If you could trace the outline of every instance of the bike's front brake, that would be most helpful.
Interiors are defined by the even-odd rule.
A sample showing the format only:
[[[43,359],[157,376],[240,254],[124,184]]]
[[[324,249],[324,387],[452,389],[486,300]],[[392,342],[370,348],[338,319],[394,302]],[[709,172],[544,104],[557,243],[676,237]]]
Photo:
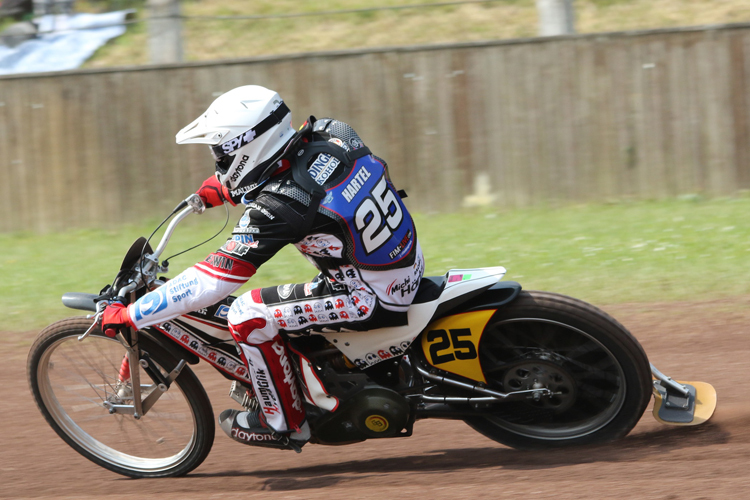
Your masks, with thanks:
[[[83,334],[78,337],[78,341],[83,341],[90,333],[94,328],[101,325],[104,310],[109,303],[105,301],[100,301],[96,303],[97,310],[95,314],[91,315],[87,315],[87,319],[94,319],[92,324]]]

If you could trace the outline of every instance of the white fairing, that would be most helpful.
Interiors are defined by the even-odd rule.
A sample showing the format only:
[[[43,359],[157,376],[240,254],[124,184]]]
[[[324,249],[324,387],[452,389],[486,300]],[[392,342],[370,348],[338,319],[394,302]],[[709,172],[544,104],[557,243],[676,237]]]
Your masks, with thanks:
[[[332,343],[360,368],[367,368],[387,359],[403,354],[417,335],[426,327],[440,304],[473,291],[492,286],[505,276],[506,270],[502,267],[449,270],[445,287],[439,298],[433,301],[419,304],[412,304],[408,311],[408,325],[388,328],[383,328],[365,332],[341,332],[321,333],[328,341]]]

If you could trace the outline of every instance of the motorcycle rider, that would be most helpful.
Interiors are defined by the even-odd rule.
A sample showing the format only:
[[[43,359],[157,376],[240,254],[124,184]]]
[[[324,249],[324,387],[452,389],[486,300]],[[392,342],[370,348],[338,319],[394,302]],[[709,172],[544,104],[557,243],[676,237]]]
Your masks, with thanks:
[[[212,305],[236,291],[267,261],[288,244],[293,244],[320,272],[311,282],[258,289],[243,294],[234,301],[228,315],[229,329],[248,368],[260,411],[225,410],[219,417],[220,426],[232,438],[243,443],[296,450],[310,439],[301,393],[281,333],[294,335],[321,328],[365,330],[406,324],[406,312],[413,299],[425,268],[413,221],[388,176],[386,162],[373,155],[350,126],[334,119],[308,120],[296,133],[291,124],[291,112],[276,92],[259,86],[242,86],[219,96],[201,116],[177,133],[177,144],[208,144],[216,161],[216,172],[196,191],[207,207],[243,202],[246,209],[224,246],[129,306],[113,303],[103,311],[102,329],[129,327],[139,329]]]

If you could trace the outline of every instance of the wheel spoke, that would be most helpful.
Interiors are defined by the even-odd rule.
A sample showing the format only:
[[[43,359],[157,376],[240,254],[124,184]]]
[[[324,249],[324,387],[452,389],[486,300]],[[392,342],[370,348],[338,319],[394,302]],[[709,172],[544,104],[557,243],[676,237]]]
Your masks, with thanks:
[[[99,335],[92,335],[80,344],[75,335],[63,337],[47,349],[39,364],[39,387],[44,406],[72,440],[86,452],[105,462],[117,464],[127,470],[144,472],[164,470],[179,464],[193,451],[195,437],[195,417],[178,381],[174,382],[168,391],[146,415],[137,420],[131,415],[108,412],[102,403],[108,400],[119,404],[122,400],[118,397],[119,375],[124,349],[118,342]],[[149,380],[148,375],[140,367],[142,380]],[[151,391],[141,389],[143,398]],[[163,367],[159,366],[160,373],[165,374]],[[152,357],[155,363],[159,363],[157,358]]]
[[[502,386],[506,390],[529,390],[540,385],[553,391],[554,395],[503,405],[490,420],[501,427],[544,439],[556,439],[560,436],[585,434],[592,432],[608,423],[618,411],[624,396],[624,382],[620,366],[612,354],[596,339],[583,331],[556,321],[532,318],[526,319],[519,318],[500,322],[489,327],[480,347],[480,360],[483,371],[489,382]]]

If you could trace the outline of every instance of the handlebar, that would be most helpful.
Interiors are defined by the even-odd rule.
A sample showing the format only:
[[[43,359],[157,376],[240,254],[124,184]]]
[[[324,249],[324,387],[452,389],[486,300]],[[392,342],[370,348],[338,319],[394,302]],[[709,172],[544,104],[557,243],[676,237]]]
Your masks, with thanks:
[[[162,238],[153,254],[149,255],[156,263],[165,249],[176,227],[184,218],[193,213],[203,213],[205,210],[205,206],[200,198],[197,194],[193,194],[178,205],[178,210],[183,204],[187,205],[169,224]]]
[[[176,227],[182,220],[192,213],[202,214],[206,208],[201,199],[197,194],[191,194],[176,207],[175,211],[181,210],[170,222],[161,239],[155,251],[151,254],[145,255],[140,271],[142,275],[148,275],[166,271],[159,264],[159,260],[173,234]],[[119,289],[118,296],[123,298],[133,291],[139,286],[140,280],[136,280]]]
[[[119,289],[117,295],[119,299],[124,299],[142,284],[151,284],[156,280],[145,280],[145,276],[154,277],[157,272],[165,272],[167,268],[162,268],[159,263],[159,259],[166,247],[176,227],[184,218],[193,213],[203,213],[206,208],[198,194],[191,194],[176,207],[172,213],[179,211],[176,217],[170,222],[155,251],[144,256],[138,268],[136,277],[132,278],[129,283]],[[92,310],[92,304],[95,314],[87,316],[95,319],[88,330],[78,337],[79,342],[87,337],[94,327],[101,324],[103,313],[112,296],[104,292],[98,297],[87,294],[67,294],[63,296],[63,303],[69,307]],[[108,328],[104,335],[115,338],[117,331]]]

